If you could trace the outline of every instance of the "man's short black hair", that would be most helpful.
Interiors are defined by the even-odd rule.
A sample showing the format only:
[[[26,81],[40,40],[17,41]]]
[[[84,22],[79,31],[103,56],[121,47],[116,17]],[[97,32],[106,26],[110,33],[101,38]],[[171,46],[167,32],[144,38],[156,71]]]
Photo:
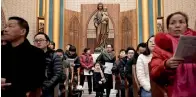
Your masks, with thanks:
[[[72,45],[71,47],[70,45],[69,51],[74,52],[76,52],[76,47]]]
[[[14,16],[13,17],[9,17],[8,21],[9,20],[15,20],[19,22],[17,23],[21,26],[19,27],[26,29],[25,37],[27,37],[29,32],[29,26],[28,22],[24,19],[20,17]]]
[[[61,49],[57,49],[56,52],[60,52],[63,53],[65,52]]]
[[[129,50],[133,50],[134,52],[134,56],[136,52],[134,48],[132,47],[127,47],[126,52],[127,55]]]
[[[137,50],[136,51],[140,50],[139,49],[139,47],[146,48],[147,47],[146,43],[141,43],[137,46]]]
[[[41,32],[37,33],[34,37],[34,38],[38,35],[44,35],[44,36],[46,39],[46,41],[50,42],[49,36],[45,33],[44,32]]]

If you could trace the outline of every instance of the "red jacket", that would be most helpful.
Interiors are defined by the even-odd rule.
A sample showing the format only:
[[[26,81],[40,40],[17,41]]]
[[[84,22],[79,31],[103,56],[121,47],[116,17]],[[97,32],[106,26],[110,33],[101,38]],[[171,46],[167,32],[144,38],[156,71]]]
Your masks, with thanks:
[[[90,55],[88,54],[83,53],[80,57],[80,62],[81,66],[80,70],[81,74],[83,74],[83,70],[86,69],[91,69],[93,66],[93,57],[92,57],[90,53]],[[87,58],[88,58],[88,59],[87,60]]]
[[[173,56],[175,48],[174,43],[172,39],[168,37],[168,34],[162,33],[161,33],[155,36],[155,43],[156,45],[153,52],[153,56],[151,62],[149,63],[150,65],[150,75],[151,79],[157,83],[161,86],[163,86],[167,85],[167,91],[168,97],[196,97],[196,63],[192,63],[188,64],[184,63],[179,65],[178,68],[174,69],[169,69],[165,67],[165,62],[170,58]],[[186,35],[195,36],[196,34],[196,32],[193,31],[189,29],[183,34]],[[177,41],[178,43],[178,40]]]

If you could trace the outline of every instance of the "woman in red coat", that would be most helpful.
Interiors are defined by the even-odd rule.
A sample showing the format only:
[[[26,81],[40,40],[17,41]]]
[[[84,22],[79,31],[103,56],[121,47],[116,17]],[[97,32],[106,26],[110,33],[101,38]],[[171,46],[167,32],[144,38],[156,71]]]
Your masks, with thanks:
[[[188,59],[184,59],[174,58],[173,56],[178,44],[179,38],[180,35],[195,36],[196,36],[196,32],[188,28],[188,19],[187,15],[181,12],[177,12],[170,14],[167,18],[167,28],[169,32],[170,33],[160,33],[156,35],[155,40],[156,45],[153,52],[153,56],[150,65],[151,72],[150,73],[151,79],[161,86],[165,86],[167,87],[167,91],[168,97],[196,97],[196,64],[195,59],[191,59],[194,60],[190,63],[188,63],[184,62]]]
[[[90,95],[92,92],[92,75],[90,75],[91,69],[92,71],[93,63],[93,57],[91,56],[91,52],[90,48],[86,48],[85,47],[84,52],[80,57],[80,65],[81,63],[80,70],[80,85],[84,86],[82,85],[84,85],[85,77],[87,77],[88,85],[88,90]],[[88,71],[89,75],[85,75],[84,72],[84,70]]]

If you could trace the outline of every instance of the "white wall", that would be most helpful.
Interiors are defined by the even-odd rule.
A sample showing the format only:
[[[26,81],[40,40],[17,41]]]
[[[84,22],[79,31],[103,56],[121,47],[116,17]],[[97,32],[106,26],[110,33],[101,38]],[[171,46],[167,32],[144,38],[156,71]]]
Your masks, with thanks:
[[[37,22],[36,15],[36,0],[1,0],[2,8],[3,8],[6,20],[6,22],[8,18],[12,16],[17,16],[22,17],[26,20],[28,21],[30,27],[30,31],[28,37],[29,40],[32,44],[33,42],[33,38],[36,32],[36,20]]]
[[[121,13],[123,11],[131,10],[132,9],[136,9],[136,0],[65,0],[64,2],[65,8],[71,10],[79,12],[81,11],[80,8],[81,10],[81,6],[79,5],[84,4],[99,4],[97,3],[102,2],[104,4],[120,4],[120,9]]]
[[[179,11],[185,12],[188,16],[189,18],[189,27],[193,29],[195,28],[196,22],[196,0],[164,0],[164,15],[165,19],[166,19],[168,15],[174,12]]]

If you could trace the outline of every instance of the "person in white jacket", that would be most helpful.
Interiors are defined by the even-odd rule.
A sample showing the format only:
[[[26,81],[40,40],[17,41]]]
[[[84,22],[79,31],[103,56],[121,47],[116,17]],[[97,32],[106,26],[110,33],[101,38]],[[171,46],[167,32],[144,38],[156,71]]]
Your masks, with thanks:
[[[136,73],[139,83],[141,87],[141,97],[151,97],[151,88],[149,75],[149,71],[148,64],[151,60],[152,56],[152,52],[153,50],[155,45],[154,40],[154,36],[152,36],[148,39],[147,43],[147,46],[146,51],[142,54],[140,54],[137,60],[136,67]]]

